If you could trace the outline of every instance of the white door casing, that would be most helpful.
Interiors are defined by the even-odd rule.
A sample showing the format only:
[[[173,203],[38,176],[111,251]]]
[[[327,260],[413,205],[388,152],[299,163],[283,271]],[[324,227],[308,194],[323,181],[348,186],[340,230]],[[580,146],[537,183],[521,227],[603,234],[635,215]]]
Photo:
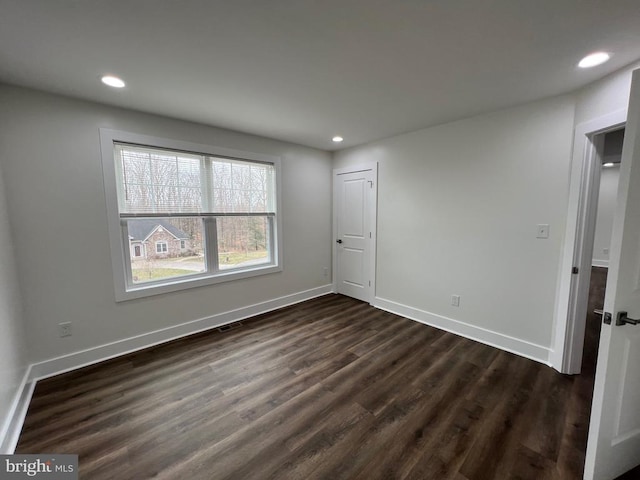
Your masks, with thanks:
[[[375,270],[375,238],[377,174],[377,165],[334,170],[334,231],[335,235],[334,262],[334,287],[336,292],[371,303],[373,299]]]
[[[556,308],[555,317],[556,328],[554,344],[550,356],[550,363],[559,372],[569,374],[579,374],[581,368],[589,289],[592,255],[592,245],[595,232],[599,179],[600,163],[598,152],[602,145],[603,133],[624,127],[627,116],[627,109],[621,109],[576,126],[574,140],[568,213]],[[573,266],[580,268],[578,274],[572,274]]]
[[[610,263],[606,290],[604,310],[612,314],[612,325],[602,324],[585,467],[585,478],[589,480],[611,480],[640,463],[640,325],[616,325],[617,315],[625,310],[631,318],[640,318],[640,70],[636,70],[633,75],[622,158],[616,212],[612,234]]]

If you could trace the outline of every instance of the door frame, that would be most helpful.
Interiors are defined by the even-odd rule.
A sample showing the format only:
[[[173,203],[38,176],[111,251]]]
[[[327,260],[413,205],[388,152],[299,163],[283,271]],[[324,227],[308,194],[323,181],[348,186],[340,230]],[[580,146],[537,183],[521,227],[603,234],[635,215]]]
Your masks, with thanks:
[[[369,290],[368,303],[372,304],[376,296],[376,280],[377,222],[378,162],[372,162],[348,167],[333,169],[332,182],[332,188],[333,192],[332,199],[332,262],[333,292],[337,294],[337,245],[336,241],[338,212],[337,199],[336,179],[338,175],[368,171],[372,171],[374,184],[372,190],[372,200],[368,206],[369,210],[369,218],[372,236],[371,241],[371,246],[369,254],[369,268],[371,279],[371,287]]]
[[[576,374],[580,373],[582,359],[593,248],[599,187],[600,167],[600,152],[603,146],[601,134],[621,128],[626,124],[627,109],[625,108],[577,125],[575,131],[571,167],[568,211],[561,265],[558,281],[558,290],[555,314],[555,327],[553,347],[549,360],[552,367],[564,374]],[[572,274],[573,267],[578,267],[578,274]]]

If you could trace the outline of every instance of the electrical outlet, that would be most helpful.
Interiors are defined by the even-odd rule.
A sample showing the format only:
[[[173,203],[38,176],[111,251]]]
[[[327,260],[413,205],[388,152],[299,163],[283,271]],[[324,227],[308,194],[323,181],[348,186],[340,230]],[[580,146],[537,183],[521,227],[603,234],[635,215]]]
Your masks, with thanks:
[[[58,323],[59,335],[61,337],[67,337],[72,335],[72,332],[71,328],[72,324],[73,323],[69,322]]]
[[[603,253],[604,255],[608,255],[609,253],[609,248],[603,248]]]
[[[452,295],[451,298],[451,305],[457,307],[459,307],[460,303],[460,295]]]
[[[323,274],[326,278],[328,275],[328,269],[326,266],[323,270]]]

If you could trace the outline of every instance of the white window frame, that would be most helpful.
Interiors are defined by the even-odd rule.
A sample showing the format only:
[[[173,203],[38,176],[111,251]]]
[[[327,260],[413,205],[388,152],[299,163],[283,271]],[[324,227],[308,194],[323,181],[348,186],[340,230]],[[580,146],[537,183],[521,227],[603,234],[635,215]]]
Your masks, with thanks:
[[[100,137],[107,217],[112,266],[114,280],[115,296],[117,302],[172,292],[283,271],[282,260],[282,219],[281,196],[281,173],[280,158],[275,156],[171,139],[101,128],[99,131]],[[131,278],[131,254],[125,228],[123,228],[118,207],[116,170],[114,155],[114,143],[125,143],[227,158],[273,164],[275,170],[276,190],[276,216],[271,218],[271,263],[247,268],[212,272],[184,277],[171,278],[153,283],[133,284],[126,280]],[[215,217],[204,218],[204,228],[214,235],[215,227]],[[210,257],[217,261],[218,254],[214,254]]]
[[[157,241],[155,242],[156,252],[154,253],[159,254],[168,253],[168,242],[163,240],[161,241]],[[161,246],[161,245],[165,246],[159,251],[158,247]]]

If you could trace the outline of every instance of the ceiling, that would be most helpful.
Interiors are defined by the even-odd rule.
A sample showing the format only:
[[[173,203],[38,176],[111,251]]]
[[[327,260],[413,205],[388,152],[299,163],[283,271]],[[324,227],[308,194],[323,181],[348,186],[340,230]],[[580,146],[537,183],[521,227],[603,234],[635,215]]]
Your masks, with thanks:
[[[549,96],[570,92],[640,58],[640,0],[139,0],[0,0],[0,81],[275,138],[328,150],[342,148]],[[614,54],[608,63],[586,71],[575,67],[580,58],[597,49]],[[118,74],[128,83],[126,88],[114,91],[98,81],[104,73]],[[339,146],[330,141],[335,133],[346,138]]]

